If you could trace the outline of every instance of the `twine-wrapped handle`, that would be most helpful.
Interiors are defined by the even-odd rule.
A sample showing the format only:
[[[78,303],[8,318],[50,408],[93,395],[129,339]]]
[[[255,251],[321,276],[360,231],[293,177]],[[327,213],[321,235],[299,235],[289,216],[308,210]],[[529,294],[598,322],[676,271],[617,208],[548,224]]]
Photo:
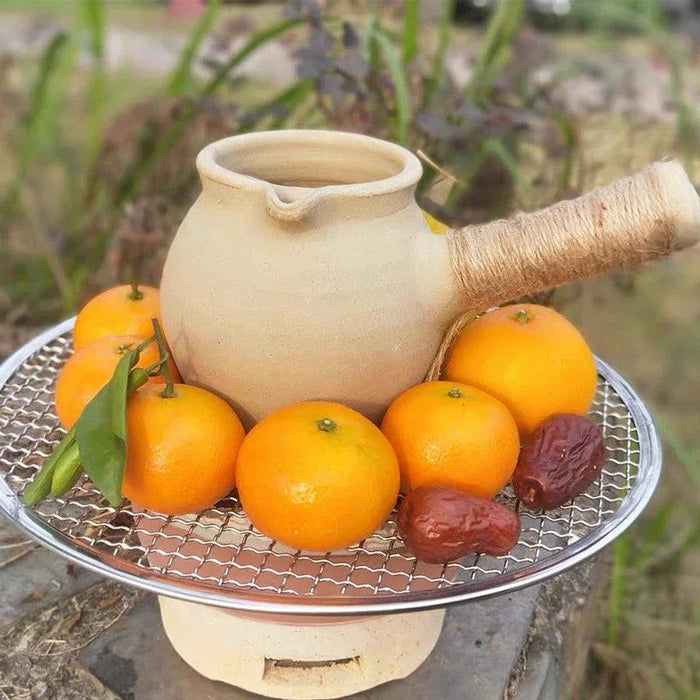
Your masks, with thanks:
[[[697,243],[700,233],[700,199],[683,168],[677,161],[654,163],[640,173],[596,189],[577,199],[560,202],[537,212],[517,215],[509,219],[465,227],[448,235],[453,266],[465,295],[465,308],[474,313],[519,297],[536,293],[564,283],[586,278],[668,255],[672,251]]]
[[[560,202],[543,210],[481,225],[468,226],[447,235],[454,270],[465,296],[464,303],[465,313],[449,327],[425,378],[429,381],[438,378],[449,348],[462,329],[478,313],[498,304],[545,290],[566,282],[575,281],[658,258],[696,243],[700,237],[700,199],[683,168],[676,160],[653,164],[638,174],[596,189],[577,199]]]

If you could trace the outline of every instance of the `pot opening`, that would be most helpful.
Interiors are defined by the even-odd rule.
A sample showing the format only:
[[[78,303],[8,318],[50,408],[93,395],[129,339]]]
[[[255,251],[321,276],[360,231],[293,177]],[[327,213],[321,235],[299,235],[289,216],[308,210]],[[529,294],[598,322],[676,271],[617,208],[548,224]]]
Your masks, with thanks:
[[[223,140],[206,148],[201,155],[209,155],[218,179],[232,184],[242,176],[251,184],[249,178],[278,187],[315,188],[330,186],[354,186],[369,185],[366,194],[398,190],[416,183],[421,175],[421,165],[413,154],[394,144],[361,135],[338,132],[307,130],[252,133]]]

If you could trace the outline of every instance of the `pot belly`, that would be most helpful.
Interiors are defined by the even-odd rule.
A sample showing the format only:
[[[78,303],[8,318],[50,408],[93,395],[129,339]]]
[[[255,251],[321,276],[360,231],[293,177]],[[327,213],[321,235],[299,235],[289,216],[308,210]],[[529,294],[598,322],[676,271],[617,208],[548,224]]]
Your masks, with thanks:
[[[258,297],[258,307],[241,308],[231,303],[192,307],[186,299],[174,300],[171,293],[166,293],[163,314],[166,331],[177,365],[185,381],[213,390],[230,401],[247,427],[275,409],[303,400],[325,400],[341,402],[354,408],[373,420],[380,420],[387,406],[401,391],[422,380],[440,342],[442,328],[424,318],[406,317],[406,309],[390,308],[381,313],[352,306],[330,311],[320,299],[317,305],[295,303],[293,296]]]
[[[444,237],[432,235],[415,204],[390,219],[317,229],[273,230],[266,219],[253,229],[254,210],[246,210],[244,202],[234,215],[225,208],[215,209],[205,197],[191,211],[174,240],[165,266],[161,288],[162,318],[174,358],[186,382],[209,388],[229,400],[247,427],[275,409],[303,400],[330,400],[349,405],[377,422],[388,405],[401,391],[422,380],[439,346],[445,327],[456,312],[454,290]]]

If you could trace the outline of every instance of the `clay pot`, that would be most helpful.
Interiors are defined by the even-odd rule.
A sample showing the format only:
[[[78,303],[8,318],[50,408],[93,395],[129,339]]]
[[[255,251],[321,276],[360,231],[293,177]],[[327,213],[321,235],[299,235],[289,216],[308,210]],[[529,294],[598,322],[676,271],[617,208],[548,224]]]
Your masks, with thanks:
[[[320,399],[342,402],[378,421],[393,398],[425,377],[449,323],[462,311],[476,311],[566,282],[656,258],[697,241],[700,218],[700,201],[681,166],[674,162],[657,163],[638,175],[535,213],[464,229],[444,236],[432,234],[413,196],[422,171],[418,158],[399,146],[362,135],[328,131],[294,130],[239,135],[207,145],[196,159],[204,190],[184,219],[169,252],[161,284],[162,315],[168,339],[184,381],[211,389],[230,401],[247,427],[274,409],[302,400]]]
[[[413,195],[422,171],[419,159],[401,147],[365,136],[326,131],[283,131],[247,134],[219,141],[205,148],[196,159],[204,190],[183,221],[169,252],[162,279],[162,312],[166,334],[185,381],[212,389],[229,399],[247,426],[274,409],[306,398],[341,401],[377,421],[393,396],[421,380],[436,351],[445,328],[462,307],[457,282],[451,270],[446,238],[431,233]]]

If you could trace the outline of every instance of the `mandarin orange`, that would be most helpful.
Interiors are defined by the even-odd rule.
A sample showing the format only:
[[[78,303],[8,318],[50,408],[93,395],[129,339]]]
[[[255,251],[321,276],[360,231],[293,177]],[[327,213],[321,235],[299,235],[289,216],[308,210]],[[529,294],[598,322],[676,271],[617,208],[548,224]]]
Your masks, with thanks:
[[[596,389],[597,374],[593,355],[581,334],[566,318],[551,308],[532,304],[518,304],[506,306],[484,314],[465,327],[453,345],[447,361],[445,375],[448,380],[466,383],[480,388],[498,398],[508,407],[515,419],[522,434],[528,434],[550,415],[557,413],[570,413],[584,415],[590,406]]]
[[[434,217],[426,211],[423,211],[424,216],[432,233],[434,234],[441,235],[445,234],[450,231],[450,227],[444,223],[440,221]]]
[[[516,466],[519,450],[519,437],[516,423],[505,406],[495,398],[477,388],[454,382],[435,381],[417,385],[407,390],[394,400],[387,410],[381,428],[397,454],[401,471],[403,490],[409,490],[426,485],[437,485],[455,488],[483,498],[491,498],[508,482]]]
[[[124,496],[141,507],[170,515],[195,513],[210,507],[232,490],[235,484],[235,462],[245,432],[235,412],[223,399],[201,388],[175,383],[173,397],[163,398],[163,387],[152,385],[142,387],[129,398],[126,411],[127,433],[127,454],[122,489]]]
[[[95,340],[76,351],[68,360],[58,376],[55,392],[55,404],[58,417],[62,425],[67,429],[73,425],[87,404],[112,377],[116,366],[124,352],[135,347],[144,341],[144,338],[133,336],[106,336]],[[141,351],[138,367],[146,367],[154,363],[159,359],[157,344],[153,342]],[[173,361],[169,359],[168,365],[176,382],[180,379]],[[160,383],[164,381],[161,376],[149,378],[149,383]]]
[[[74,348],[78,349],[100,337],[116,335],[130,335],[148,337],[153,333],[151,318],[157,318],[160,322],[160,307],[159,292],[156,288],[145,286],[138,286],[136,294],[130,285],[123,285],[106,290],[90,300],[77,315],[73,333]]]
[[[241,502],[252,522],[265,534],[295,548],[323,552],[345,547],[366,537],[384,522],[395,504],[399,487],[399,471],[396,457],[389,443],[376,426],[359,413],[341,404],[326,402],[303,402],[275,411],[257,424],[246,437],[238,456],[236,478]]]

